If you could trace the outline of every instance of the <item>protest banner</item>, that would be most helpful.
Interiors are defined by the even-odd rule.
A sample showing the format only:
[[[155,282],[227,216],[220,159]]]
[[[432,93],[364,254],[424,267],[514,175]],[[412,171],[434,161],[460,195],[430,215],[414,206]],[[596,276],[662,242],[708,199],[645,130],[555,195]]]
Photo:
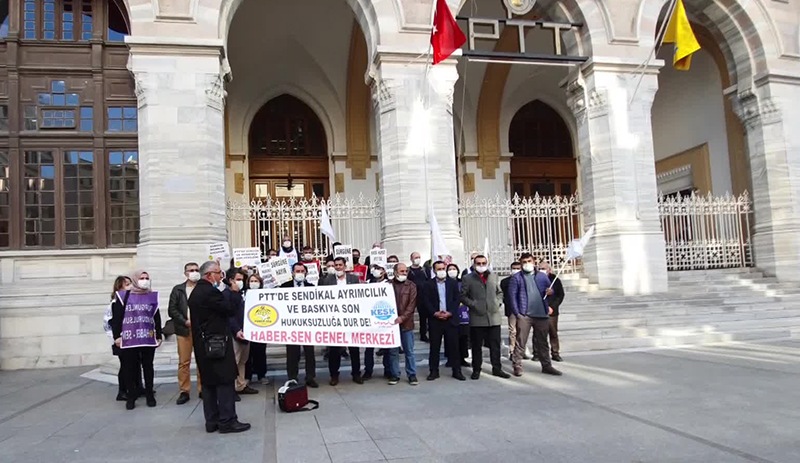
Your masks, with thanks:
[[[370,249],[370,265],[378,265],[385,268],[387,261],[387,256],[388,254],[386,249]]]
[[[151,292],[143,294],[136,294],[131,292],[127,297],[127,303],[125,307],[121,335],[121,348],[148,347],[157,347],[155,329],[155,322],[153,318],[158,308],[158,292]],[[124,301],[126,296],[124,292],[118,292],[117,297]]]
[[[320,276],[319,268],[316,262],[311,262],[309,263],[303,263],[307,270],[306,281],[316,286],[318,284]]]
[[[269,262],[263,263],[257,266],[259,274],[263,281],[263,288],[273,288],[278,286],[272,274],[271,266]]]
[[[334,247],[334,258],[338,258],[340,257],[346,259],[346,271],[353,271],[353,264],[352,249],[353,249],[352,245],[340,245]]]
[[[388,263],[388,261],[385,265],[386,272],[387,274],[387,278],[392,279],[394,278],[394,271],[395,267],[397,264],[396,262]]]
[[[397,312],[393,286],[386,284],[381,285],[359,284],[357,285],[285,288],[268,290],[250,291],[246,295],[244,329],[246,338],[253,342],[278,344],[390,348],[400,346],[399,325],[395,324]]]
[[[252,247],[250,248],[237,248],[233,249],[234,266],[238,268],[244,266],[254,267],[259,265],[261,262],[261,250],[257,247]]]
[[[208,245],[208,260],[211,261],[218,260],[226,266],[231,257],[231,254],[229,244],[226,242],[217,242]]]
[[[292,274],[288,257],[275,257],[269,261],[271,273],[275,280],[277,287],[284,283],[292,280]]]

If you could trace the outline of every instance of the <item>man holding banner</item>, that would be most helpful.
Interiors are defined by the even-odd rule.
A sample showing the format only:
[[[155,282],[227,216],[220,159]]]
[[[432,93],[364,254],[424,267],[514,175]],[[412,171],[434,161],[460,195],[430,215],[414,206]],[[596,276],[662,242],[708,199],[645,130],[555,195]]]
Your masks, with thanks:
[[[315,356],[315,350],[313,345],[303,345],[302,348],[305,359],[305,372],[306,374],[305,383],[308,387],[315,388],[320,387],[315,380],[316,371]],[[299,374],[299,365],[301,353],[301,345],[287,344],[286,346],[288,379],[297,381]],[[312,283],[308,282],[306,278],[307,272],[306,266],[302,263],[295,263],[293,267],[293,280],[284,283],[279,287],[284,288],[315,287]]]
[[[359,284],[360,282],[358,276],[346,272],[347,262],[344,257],[336,257],[334,260],[334,274],[330,274],[320,281],[320,286],[339,286]],[[339,377],[342,355],[346,347],[338,346],[329,347],[329,371],[331,376],[330,385],[335,387],[339,382]],[[347,349],[350,355],[353,381],[359,384],[363,384],[363,380],[360,373],[361,362],[360,361],[360,349],[350,345]]]

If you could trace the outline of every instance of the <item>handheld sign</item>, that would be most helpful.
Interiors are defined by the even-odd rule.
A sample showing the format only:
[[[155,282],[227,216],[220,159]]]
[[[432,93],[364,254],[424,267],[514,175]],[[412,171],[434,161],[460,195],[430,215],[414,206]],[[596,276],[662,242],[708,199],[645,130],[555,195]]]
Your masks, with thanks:
[[[344,258],[346,262],[346,271],[353,271],[353,266],[352,245],[340,245],[334,247],[334,258]]]
[[[219,259],[219,261],[225,263],[229,261],[231,257],[231,254],[229,244],[226,242],[217,242],[208,245],[208,261],[213,261]]]
[[[386,268],[387,260],[387,256],[388,254],[386,249],[370,249],[370,265],[378,265],[382,267]]]
[[[260,248],[256,247],[250,248],[241,248],[233,249],[234,266],[238,268],[246,265],[252,267],[257,266],[261,264],[261,253]]]
[[[394,271],[395,267],[397,264],[396,262],[388,263],[388,261],[385,265],[386,272],[387,274],[387,278],[392,279],[394,278]]]
[[[307,271],[306,277],[306,281],[316,286],[318,285],[319,280],[320,276],[319,272],[319,268],[315,262],[309,263],[303,263]]]
[[[278,257],[270,260],[269,262],[272,274],[277,285],[279,286],[284,283],[292,280],[292,273],[290,268],[289,259],[285,257]]]
[[[272,274],[270,263],[262,263],[257,266],[259,274],[263,281],[263,285],[265,289],[271,288],[275,288],[277,285],[275,280]]]
[[[151,292],[143,294],[136,294],[132,293],[128,294],[127,303],[124,309],[124,315],[122,324],[121,339],[121,349],[140,347],[157,347],[156,330],[154,316],[158,309],[158,292]],[[117,296],[121,300],[125,300],[125,294],[118,291]]]

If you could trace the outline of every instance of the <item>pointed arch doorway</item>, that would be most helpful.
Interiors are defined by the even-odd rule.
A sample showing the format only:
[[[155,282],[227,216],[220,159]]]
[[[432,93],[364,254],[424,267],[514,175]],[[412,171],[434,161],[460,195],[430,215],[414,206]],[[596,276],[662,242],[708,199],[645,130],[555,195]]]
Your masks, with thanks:
[[[250,126],[248,142],[249,148],[248,162],[250,185],[250,198],[255,199],[265,198],[280,199],[326,198],[329,194],[329,168],[327,138],[321,121],[312,109],[298,98],[287,94],[283,94],[268,101],[256,114]]]

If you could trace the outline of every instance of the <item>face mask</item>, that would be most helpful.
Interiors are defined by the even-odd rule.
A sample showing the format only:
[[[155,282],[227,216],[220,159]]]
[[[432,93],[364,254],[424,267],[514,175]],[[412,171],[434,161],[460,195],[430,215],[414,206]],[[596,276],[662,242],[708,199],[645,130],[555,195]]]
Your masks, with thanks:
[[[196,282],[200,280],[201,278],[201,276],[199,272],[189,272],[188,277],[188,279],[192,282]]]
[[[476,272],[481,273],[485,273],[488,269],[488,267],[486,266],[476,266],[475,269]]]
[[[353,261],[354,265],[356,265],[358,264],[360,259],[360,255],[358,256],[353,256]]]
[[[297,282],[302,282],[305,280],[306,276],[305,274],[301,273],[295,273],[294,276],[294,280]]]
[[[421,265],[420,264],[420,258],[416,258],[412,260],[412,265],[417,266]]]
[[[334,274],[335,272],[335,268],[333,267],[327,267],[325,271],[328,274]]]
[[[530,273],[534,271],[535,269],[534,264],[532,263],[524,263],[522,266],[523,270],[528,273]]]
[[[240,281],[236,281],[236,285],[239,291],[241,291],[244,287],[244,281],[242,280]]]
[[[444,270],[440,270],[436,271],[436,277],[441,280],[445,279],[447,275],[447,272]]]
[[[457,278],[458,275],[458,271],[456,270],[449,270],[447,273],[450,278]]]
[[[382,271],[375,269],[374,268],[371,273],[374,278],[380,278],[382,275]]]
[[[283,242],[283,247],[289,249],[287,248],[291,248],[292,244],[290,240],[289,242],[288,240]]]
[[[142,279],[138,280],[138,285],[143,289],[149,289],[150,287],[150,280],[147,280]]]
[[[407,275],[395,275],[394,279],[399,282],[401,283],[406,281],[407,279]]]
[[[304,254],[303,257],[306,261],[311,261],[313,258],[313,254],[307,253],[308,254]]]
[[[511,272],[512,275],[514,275],[520,272],[522,270],[516,269],[512,269]]]
[[[336,270],[335,273],[337,277],[341,277],[345,275],[345,271],[343,270]]]
[[[253,290],[257,290],[260,289],[260,284],[257,282],[251,282],[249,285],[249,289]]]

